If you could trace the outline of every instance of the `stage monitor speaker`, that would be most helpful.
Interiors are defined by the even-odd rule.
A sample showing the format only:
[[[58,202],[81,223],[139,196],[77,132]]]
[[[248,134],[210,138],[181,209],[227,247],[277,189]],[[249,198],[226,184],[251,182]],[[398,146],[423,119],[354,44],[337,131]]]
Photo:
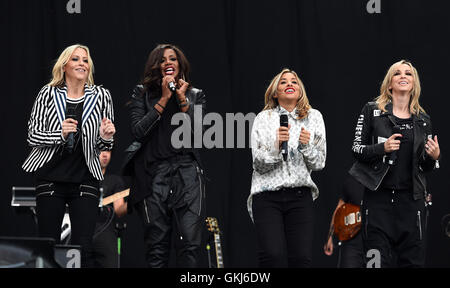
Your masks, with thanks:
[[[0,239],[0,268],[61,268],[54,259],[54,246],[55,242],[54,239],[48,238],[26,237],[6,237],[2,236]]]

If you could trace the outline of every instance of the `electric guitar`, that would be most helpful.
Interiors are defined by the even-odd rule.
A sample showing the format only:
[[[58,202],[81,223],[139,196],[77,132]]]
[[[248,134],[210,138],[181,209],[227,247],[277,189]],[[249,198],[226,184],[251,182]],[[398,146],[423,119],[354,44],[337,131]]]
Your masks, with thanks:
[[[217,263],[217,268],[224,268],[221,245],[220,234],[221,233],[218,226],[218,222],[216,218],[212,217],[207,217],[206,219],[207,227],[208,231],[212,232],[214,235],[214,239],[216,255]]]
[[[334,223],[334,233],[338,237],[339,241],[345,241],[350,239],[354,237],[359,231],[361,227],[361,218],[360,207],[361,206],[349,203],[345,203],[340,207],[339,207],[335,214]]]

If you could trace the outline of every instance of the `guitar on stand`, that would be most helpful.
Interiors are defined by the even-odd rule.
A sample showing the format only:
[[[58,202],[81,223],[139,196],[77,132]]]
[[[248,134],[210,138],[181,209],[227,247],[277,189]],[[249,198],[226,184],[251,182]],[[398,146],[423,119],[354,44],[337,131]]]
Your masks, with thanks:
[[[216,254],[217,268],[224,268],[224,266],[222,254],[222,250],[220,236],[221,232],[220,232],[217,219],[213,217],[207,217],[206,219],[207,227],[208,231],[212,233],[213,233],[214,238],[215,250]],[[208,257],[209,255],[210,248],[208,243],[207,247],[208,251]],[[209,265],[211,269],[211,264],[209,264]]]

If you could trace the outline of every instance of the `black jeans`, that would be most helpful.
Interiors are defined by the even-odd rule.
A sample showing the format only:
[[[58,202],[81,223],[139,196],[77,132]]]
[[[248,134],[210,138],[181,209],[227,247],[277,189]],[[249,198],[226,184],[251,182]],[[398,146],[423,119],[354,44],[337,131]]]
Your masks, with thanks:
[[[313,202],[311,193],[309,188],[301,187],[303,188],[291,188],[274,191],[264,192],[253,195],[253,202],[252,206],[254,222],[256,230],[259,247],[259,260],[260,266],[264,268],[273,267],[310,267],[312,262],[313,224]]]
[[[175,244],[177,267],[198,267],[199,254],[201,246],[202,229],[204,225],[203,206],[205,201],[203,176],[197,162],[189,155],[173,157],[166,161],[160,161],[153,163],[148,171],[149,186],[152,190],[150,196],[135,205],[144,225],[144,235],[146,247],[146,259],[149,267],[168,267],[172,231],[176,230],[177,236]]]
[[[84,185],[69,183],[64,183],[56,182],[54,183],[39,181],[36,187],[36,202],[38,225],[38,232],[40,237],[49,237],[55,239],[56,243],[60,243],[62,222],[66,209],[67,203],[71,226],[71,244],[81,246],[81,267],[92,267],[93,265],[91,256],[92,252],[92,239],[95,227],[99,203],[99,183],[97,182]]]
[[[339,248],[339,253],[338,268],[365,268],[365,260],[363,244],[362,234],[360,230],[353,238],[343,242]]]
[[[400,190],[394,191],[390,189],[380,189],[376,191],[365,190],[362,211],[362,221],[364,248],[365,254],[372,249],[378,250],[381,258],[380,265],[381,268],[395,267],[423,267],[425,262],[425,230],[427,218],[424,199],[414,200],[410,190]]]

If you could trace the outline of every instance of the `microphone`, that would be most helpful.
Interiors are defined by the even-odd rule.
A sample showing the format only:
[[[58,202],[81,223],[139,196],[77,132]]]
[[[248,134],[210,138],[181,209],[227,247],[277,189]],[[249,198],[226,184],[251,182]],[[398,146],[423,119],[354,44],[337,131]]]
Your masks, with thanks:
[[[390,152],[390,156],[388,162],[389,165],[394,166],[396,164],[397,156],[397,150]],[[397,133],[401,134],[401,132],[400,127],[396,125],[396,126],[393,127],[393,134],[397,134]]]
[[[74,144],[74,137],[73,132],[72,132],[68,134],[68,136],[66,144],[66,149],[68,153],[72,153],[73,152]],[[76,115],[75,110],[73,107],[67,107],[66,115],[66,119],[70,118],[75,119],[76,119]]]
[[[283,155],[283,160],[286,161],[287,159],[288,143],[287,141],[283,141],[281,147],[282,157]],[[283,113],[283,114],[280,115],[280,127],[288,127],[288,115]]]
[[[171,91],[174,92],[176,91],[176,86],[174,81],[172,81],[168,83],[168,86]]]

